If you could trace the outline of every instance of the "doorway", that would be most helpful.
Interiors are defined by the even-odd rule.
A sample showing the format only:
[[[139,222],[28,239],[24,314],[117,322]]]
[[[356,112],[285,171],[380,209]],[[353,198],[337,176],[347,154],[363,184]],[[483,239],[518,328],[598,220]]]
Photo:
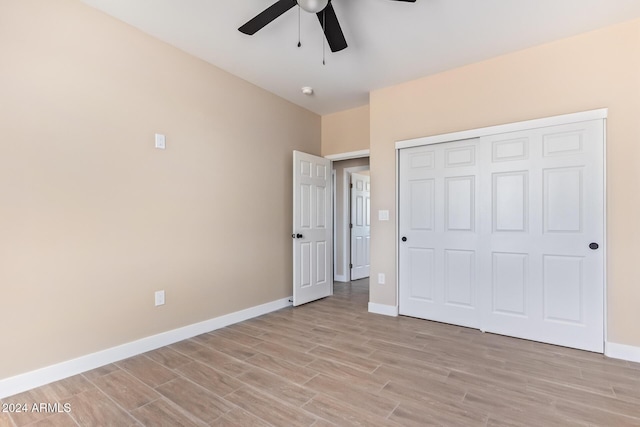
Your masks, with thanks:
[[[351,279],[351,264],[354,264],[351,259],[352,238],[351,227],[351,175],[355,173],[362,174],[368,174],[369,166],[369,157],[359,157],[350,159],[333,161],[333,172],[334,182],[333,181],[334,208],[334,281],[339,282],[349,282]],[[362,207],[368,210],[368,205]]]

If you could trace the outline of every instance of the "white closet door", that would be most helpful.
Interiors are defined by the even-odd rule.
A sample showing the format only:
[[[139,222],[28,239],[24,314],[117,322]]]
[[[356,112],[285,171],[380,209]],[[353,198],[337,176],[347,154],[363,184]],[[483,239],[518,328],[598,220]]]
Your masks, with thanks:
[[[479,327],[477,280],[477,253],[479,237],[478,222],[478,191],[477,140],[467,140],[450,143],[405,149],[400,152],[400,233],[401,241],[399,246],[400,256],[399,272],[400,286],[400,314],[472,327]]]
[[[483,327],[486,331],[603,353],[604,297],[604,178],[603,174],[604,138],[603,122],[599,120],[481,138],[480,145],[484,148],[482,161],[485,168],[482,193],[492,196],[482,198],[482,240],[486,245],[481,261],[486,268],[484,281],[488,286],[484,293]],[[594,242],[598,249],[589,248]]]
[[[604,121],[596,120],[485,137],[479,140],[459,141],[400,150],[399,229],[399,309],[401,314],[477,328],[491,332],[603,353],[604,330]]]

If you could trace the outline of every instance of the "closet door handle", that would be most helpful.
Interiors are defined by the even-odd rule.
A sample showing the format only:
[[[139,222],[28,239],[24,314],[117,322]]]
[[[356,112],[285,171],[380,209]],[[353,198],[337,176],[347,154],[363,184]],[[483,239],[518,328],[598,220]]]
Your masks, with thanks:
[[[407,240],[407,237],[404,236],[400,239],[404,242],[408,241]]]

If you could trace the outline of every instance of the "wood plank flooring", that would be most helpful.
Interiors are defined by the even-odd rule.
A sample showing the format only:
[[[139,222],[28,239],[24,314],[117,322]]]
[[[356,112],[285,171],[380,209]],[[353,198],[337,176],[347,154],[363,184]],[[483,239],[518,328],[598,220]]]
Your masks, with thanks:
[[[404,317],[394,318],[367,313],[368,282],[363,280],[346,284],[335,284],[335,296],[296,308],[289,308],[206,334],[5,399],[2,403],[31,405],[35,403],[67,404],[71,412],[0,413],[0,427],[39,426],[394,426],[640,426],[640,365],[581,351],[483,333],[469,329]]]

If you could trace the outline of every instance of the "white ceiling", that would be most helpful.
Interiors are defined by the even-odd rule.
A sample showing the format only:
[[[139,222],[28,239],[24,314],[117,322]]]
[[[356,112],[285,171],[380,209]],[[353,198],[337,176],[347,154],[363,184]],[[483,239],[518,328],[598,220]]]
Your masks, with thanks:
[[[322,115],[367,104],[369,91],[374,90],[612,24],[640,17],[640,0],[417,0],[415,4],[388,0],[332,0],[349,47],[341,52],[333,53],[326,47],[326,65],[322,65],[323,33],[315,15],[301,11],[302,48],[298,48],[298,9],[293,8],[251,37],[241,33],[236,29],[276,0],[82,0],[87,3],[158,38],[299,105]],[[301,93],[301,86],[312,86],[315,90],[315,96],[307,97]]]

